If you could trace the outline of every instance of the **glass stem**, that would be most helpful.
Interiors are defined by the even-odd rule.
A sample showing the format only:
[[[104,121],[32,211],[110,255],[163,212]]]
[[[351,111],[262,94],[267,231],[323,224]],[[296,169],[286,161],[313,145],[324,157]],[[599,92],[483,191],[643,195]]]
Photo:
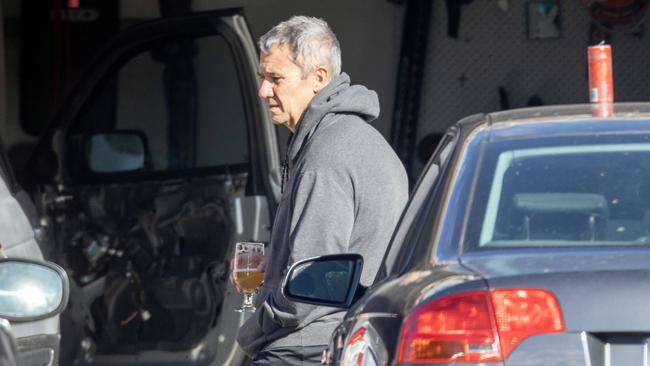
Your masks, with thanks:
[[[244,293],[244,302],[243,307],[246,308],[252,308],[253,306],[253,295],[251,294],[246,293],[245,295]]]

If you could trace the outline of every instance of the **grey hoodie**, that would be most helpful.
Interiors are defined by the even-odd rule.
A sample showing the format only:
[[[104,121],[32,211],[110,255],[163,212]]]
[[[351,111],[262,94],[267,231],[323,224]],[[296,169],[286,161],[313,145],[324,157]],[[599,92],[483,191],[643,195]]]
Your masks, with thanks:
[[[344,73],[335,78],[314,97],[297,126],[287,152],[289,174],[276,214],[271,240],[264,285],[258,296],[257,310],[239,330],[238,342],[246,353],[253,355],[264,349],[304,346],[325,345],[343,315],[340,309],[295,303],[282,296],[280,286],[289,266],[296,261],[315,256],[338,253],[358,253],[364,256],[364,267],[361,279],[362,284],[369,285],[375,277],[391,235],[408,197],[407,177],[402,164],[392,149],[378,131],[368,124],[379,115],[379,105],[376,93],[358,85],[351,86],[349,77]]]

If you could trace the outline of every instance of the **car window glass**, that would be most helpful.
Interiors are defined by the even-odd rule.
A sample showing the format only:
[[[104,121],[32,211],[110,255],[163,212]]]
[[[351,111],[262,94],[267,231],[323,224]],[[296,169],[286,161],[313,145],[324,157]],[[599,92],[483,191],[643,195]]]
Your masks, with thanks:
[[[415,244],[415,223],[419,221],[418,218],[422,213],[424,204],[428,201],[428,197],[432,194],[433,188],[437,181],[441,167],[447,160],[454,145],[452,135],[446,135],[441,141],[436,151],[429,162],[422,175],[410,199],[407,207],[397,227],[390,247],[385,257],[384,264],[380,272],[380,277],[383,275],[391,275],[404,267],[404,263],[410,262],[411,257],[411,253]]]
[[[616,136],[611,138],[577,137],[536,139],[533,143],[525,141],[492,142],[487,147],[476,191],[483,193],[476,196],[468,226],[468,239],[465,246],[470,250],[485,250],[503,248],[527,248],[557,246],[650,245],[650,157],[650,138],[646,136]]]
[[[167,38],[149,45],[123,64],[90,98],[77,121],[73,130],[78,135],[95,131],[132,130],[143,132],[148,149],[148,171],[166,171],[181,170],[247,163],[249,161],[246,118],[242,91],[234,58],[230,46],[222,36],[216,35],[198,38]]]

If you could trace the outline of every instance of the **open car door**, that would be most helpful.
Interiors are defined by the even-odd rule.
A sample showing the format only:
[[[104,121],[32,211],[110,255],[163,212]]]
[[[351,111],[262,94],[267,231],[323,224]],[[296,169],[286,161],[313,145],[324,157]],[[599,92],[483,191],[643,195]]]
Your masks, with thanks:
[[[127,365],[156,364],[239,365],[244,358],[235,344],[236,330],[244,319],[233,310],[241,305],[242,297],[228,283],[229,262],[236,241],[269,241],[272,218],[279,193],[279,162],[275,130],[261,100],[257,96],[257,51],[240,10],[235,9],[192,14],[144,23],[118,34],[98,56],[58,113],[28,164],[35,171],[27,182],[52,239],[54,260],[65,267],[71,278],[71,299],[68,311],[63,314],[61,364]]]

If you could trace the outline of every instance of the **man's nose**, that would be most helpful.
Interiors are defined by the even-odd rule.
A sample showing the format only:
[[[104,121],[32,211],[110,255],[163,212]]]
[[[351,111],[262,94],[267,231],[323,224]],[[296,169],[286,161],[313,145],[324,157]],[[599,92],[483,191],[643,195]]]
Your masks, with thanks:
[[[273,91],[271,83],[266,80],[262,80],[258,91],[258,96],[262,98],[269,98],[273,96]]]

